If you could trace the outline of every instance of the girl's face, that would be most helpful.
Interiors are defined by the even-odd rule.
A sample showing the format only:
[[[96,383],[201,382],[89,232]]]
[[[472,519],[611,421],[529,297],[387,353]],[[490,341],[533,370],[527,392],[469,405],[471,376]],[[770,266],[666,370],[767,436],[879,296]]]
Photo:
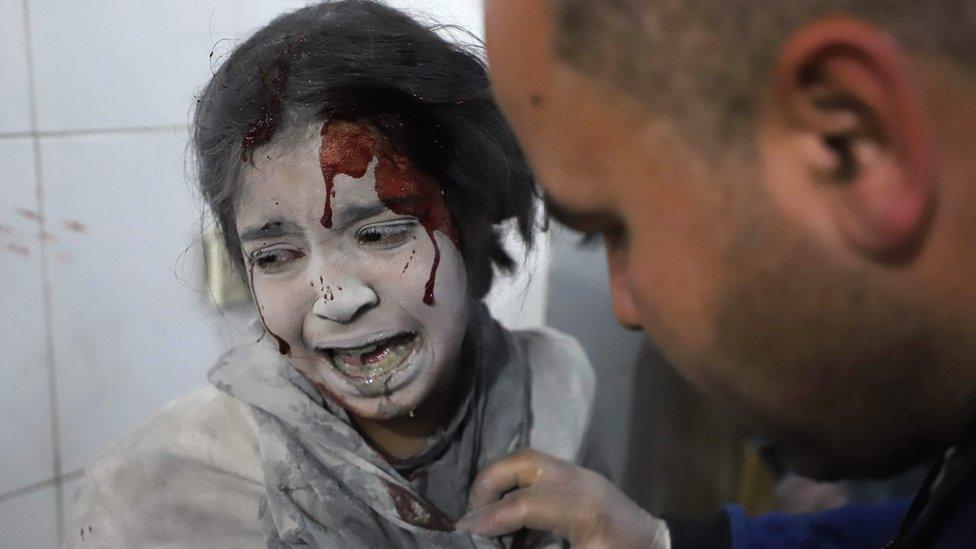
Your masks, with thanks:
[[[458,248],[458,238],[437,183],[415,169],[409,159],[393,151],[386,140],[370,128],[360,124],[333,122],[294,145],[269,144],[254,151],[253,160],[242,172],[242,191],[236,204],[236,222],[252,292],[266,329],[295,366],[322,391],[359,418],[384,419],[404,414],[419,406],[440,380],[452,378],[470,313],[465,266]]]

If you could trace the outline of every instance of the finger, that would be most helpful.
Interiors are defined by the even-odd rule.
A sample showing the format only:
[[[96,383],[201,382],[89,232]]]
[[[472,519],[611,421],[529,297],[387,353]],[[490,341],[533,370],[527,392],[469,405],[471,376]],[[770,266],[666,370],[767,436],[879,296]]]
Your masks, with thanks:
[[[560,537],[567,538],[569,529],[573,526],[573,515],[575,511],[562,494],[533,487],[513,491],[500,500],[470,512],[457,522],[457,529],[471,532],[486,537],[495,537],[515,532],[523,528],[527,528],[551,532]]]
[[[478,474],[473,483],[470,491],[469,504],[469,509],[477,509],[498,499],[500,495],[513,488],[528,487],[537,483],[542,476],[546,469],[557,469],[562,466],[561,462],[549,456],[533,450],[522,450],[499,460],[487,467]]]

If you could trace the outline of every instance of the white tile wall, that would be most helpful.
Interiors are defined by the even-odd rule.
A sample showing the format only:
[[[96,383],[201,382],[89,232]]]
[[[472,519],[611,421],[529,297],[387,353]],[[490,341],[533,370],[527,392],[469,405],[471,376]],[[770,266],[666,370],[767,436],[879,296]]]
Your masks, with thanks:
[[[205,384],[205,373],[219,352],[206,293],[185,260],[196,261],[199,251],[192,243],[199,235],[200,207],[190,195],[184,177],[185,132],[173,131],[142,135],[114,135],[44,138],[42,144],[49,224],[61,234],[50,266],[55,357],[58,371],[64,469],[71,470],[84,467],[98,450],[143,420],[177,396]],[[69,229],[75,221],[84,225],[84,233]]]
[[[2,191],[0,195],[0,303],[4,304],[0,317],[0,348],[4,349],[0,362],[0,447],[0,494],[50,478],[53,474],[50,409],[39,234],[40,224],[27,216],[37,211],[32,141],[28,139],[0,139],[0,164],[2,168]]]
[[[220,39],[235,36],[236,13],[234,0],[171,0],[164,2],[37,0],[30,2],[40,129],[46,131],[97,129],[186,124],[189,119],[194,94],[210,73],[210,48]]]
[[[280,14],[308,5],[311,2],[304,0],[237,0],[237,9],[235,23],[237,31],[240,37],[245,38]]]
[[[168,2],[77,2],[70,0],[47,0],[30,4],[34,49],[40,129],[44,131],[95,129],[183,124],[188,122],[193,95],[205,81],[212,67],[211,50],[216,61],[246,32],[250,32],[282,11],[302,6],[305,2],[280,0],[262,3],[258,0],[176,0]],[[480,35],[482,26],[481,3],[477,0],[433,0],[417,1],[397,0],[390,4],[470,28]]]
[[[24,132],[30,130],[28,75],[25,48],[26,44],[23,23],[22,0],[0,0],[0,67],[3,73],[0,79],[0,132]]]
[[[0,503],[0,546],[13,549],[25,548],[36,549],[54,549],[58,547],[55,496],[55,488],[46,488],[41,490],[22,495]]]

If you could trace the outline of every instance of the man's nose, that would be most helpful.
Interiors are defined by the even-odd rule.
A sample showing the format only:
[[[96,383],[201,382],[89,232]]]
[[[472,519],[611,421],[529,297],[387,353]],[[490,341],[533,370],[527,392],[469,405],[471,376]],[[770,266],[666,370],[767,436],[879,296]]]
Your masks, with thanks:
[[[377,305],[379,301],[378,295],[369,285],[357,280],[348,278],[339,283],[323,286],[319,297],[313,305],[313,313],[321,318],[335,322],[345,324],[350,323],[367,311]]]

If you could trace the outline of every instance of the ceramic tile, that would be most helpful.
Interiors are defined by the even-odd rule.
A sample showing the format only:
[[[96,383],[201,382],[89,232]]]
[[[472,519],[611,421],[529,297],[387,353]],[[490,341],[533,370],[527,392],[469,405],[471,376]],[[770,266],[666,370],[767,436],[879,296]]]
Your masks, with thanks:
[[[22,0],[0,0],[0,67],[3,67],[3,76],[0,80],[0,132],[22,132],[30,130],[28,75],[22,4]]]
[[[56,516],[55,489],[51,487],[19,496],[0,503],[0,545],[6,548],[54,549],[58,548]]]
[[[192,110],[194,94],[204,85],[211,72],[211,48],[222,40],[236,38],[237,9],[234,0],[173,0],[165,2],[79,2],[72,0],[32,0],[30,4],[40,129],[45,130],[79,130],[188,124]]]
[[[175,132],[152,134],[49,138],[42,140],[49,222],[58,239],[52,251],[51,279],[54,344],[58,373],[64,470],[82,469],[100,449],[153,414],[172,399],[206,383],[205,375],[219,351],[219,340],[212,321],[213,311],[199,273],[199,206],[190,193],[184,175],[185,134]]]
[[[237,0],[235,18],[236,28],[240,36],[245,38],[269,22],[278,15],[306,6],[310,2],[303,0]]]
[[[5,442],[0,445],[0,494],[53,477],[50,408],[40,244],[32,143],[29,139],[8,139],[0,141],[0,166],[4,166],[3,191],[0,195],[0,301],[4,306],[4,314],[0,315],[0,348],[4,349],[4,356],[0,363],[0,438]]]

